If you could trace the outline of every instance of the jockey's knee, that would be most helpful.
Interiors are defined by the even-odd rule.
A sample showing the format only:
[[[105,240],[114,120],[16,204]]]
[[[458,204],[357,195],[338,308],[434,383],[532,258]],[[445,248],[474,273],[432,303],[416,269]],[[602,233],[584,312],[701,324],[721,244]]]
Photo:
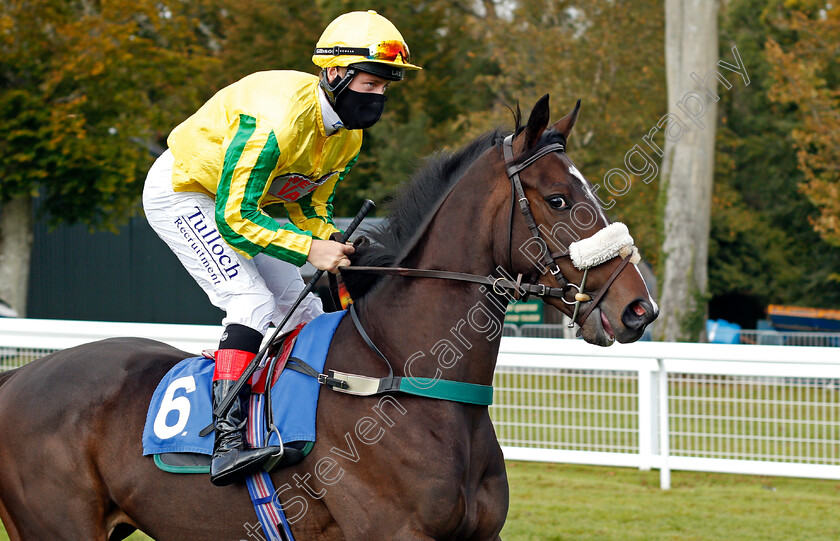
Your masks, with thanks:
[[[237,294],[230,297],[225,305],[226,316],[223,321],[224,325],[238,324],[255,330],[264,336],[268,330],[272,321],[276,316],[276,307],[274,298],[268,290]]]

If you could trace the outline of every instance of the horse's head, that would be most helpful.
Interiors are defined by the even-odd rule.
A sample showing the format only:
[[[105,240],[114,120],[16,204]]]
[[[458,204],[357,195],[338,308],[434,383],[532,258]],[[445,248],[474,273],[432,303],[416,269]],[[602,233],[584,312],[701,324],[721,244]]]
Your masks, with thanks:
[[[631,342],[639,339],[647,326],[658,316],[658,310],[637,267],[639,256],[626,227],[620,223],[611,224],[601,208],[592,185],[575,166],[564,149],[579,112],[580,100],[571,113],[549,127],[549,100],[547,94],[534,106],[526,126],[506,141],[505,164],[512,186],[506,198],[513,194],[512,206],[502,211],[511,213],[510,231],[497,232],[496,257],[500,264],[549,288],[563,288],[564,296],[547,296],[543,299],[580,324],[582,337],[588,342],[602,346],[611,345],[614,341]],[[523,203],[517,184],[521,185],[527,204]]]

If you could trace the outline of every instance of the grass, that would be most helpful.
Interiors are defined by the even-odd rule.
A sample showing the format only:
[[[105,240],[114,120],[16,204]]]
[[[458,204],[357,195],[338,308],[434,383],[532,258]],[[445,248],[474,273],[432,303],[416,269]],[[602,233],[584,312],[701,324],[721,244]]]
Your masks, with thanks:
[[[835,481],[681,472],[673,472],[671,491],[659,490],[659,472],[621,468],[508,462],[508,471],[511,487],[511,508],[502,537],[507,541],[597,540],[602,541],[660,540],[679,541],[737,540],[742,541],[837,540],[840,536],[840,519],[836,512],[840,499],[840,482]]]
[[[816,480],[683,472],[672,472],[672,490],[659,490],[659,471],[640,471],[636,469],[519,462],[507,462],[511,491],[511,508],[502,536],[505,541],[557,541],[562,540],[643,541],[731,541],[816,541],[840,539],[840,517],[836,511],[840,503],[840,481]],[[149,540],[146,536],[136,534],[129,538],[133,541]],[[5,531],[0,528],[0,541],[8,541]]]

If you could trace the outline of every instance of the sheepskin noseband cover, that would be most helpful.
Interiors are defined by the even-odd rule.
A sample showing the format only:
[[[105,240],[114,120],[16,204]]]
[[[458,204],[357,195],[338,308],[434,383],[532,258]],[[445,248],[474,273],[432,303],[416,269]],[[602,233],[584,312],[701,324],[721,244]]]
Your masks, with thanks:
[[[636,264],[640,261],[640,256],[626,225],[620,222],[615,222],[588,238],[573,242],[568,249],[572,261],[576,268],[583,270],[596,266],[618,256],[623,258],[632,254],[630,262]]]

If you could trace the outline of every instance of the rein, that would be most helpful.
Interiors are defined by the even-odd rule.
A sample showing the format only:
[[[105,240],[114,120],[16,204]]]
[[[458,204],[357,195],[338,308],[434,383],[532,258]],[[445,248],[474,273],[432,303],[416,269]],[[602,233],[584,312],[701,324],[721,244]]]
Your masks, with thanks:
[[[354,267],[340,268],[342,273],[353,272],[441,279],[473,283],[490,286],[497,295],[504,295],[506,291],[517,292],[522,295],[531,295],[542,297],[564,298],[567,288],[556,288],[548,287],[543,284],[532,284],[519,281],[515,282],[502,277],[495,278],[479,275],[450,271],[396,267],[380,267],[362,266]]]
[[[544,268],[539,277],[548,272],[553,276],[559,287],[549,287],[544,284],[523,282],[521,273],[515,282],[503,277],[495,278],[479,275],[450,271],[396,267],[349,266],[338,269],[343,273],[365,273],[451,280],[473,283],[490,286],[497,295],[503,295],[509,291],[514,293],[514,298],[531,295],[543,298],[558,298],[568,305],[574,305],[574,311],[568,326],[573,327],[576,322],[581,326],[600,302],[608,289],[630,261],[630,255],[625,258],[595,295],[595,301],[584,290],[589,267],[585,269],[579,286],[564,277],[556,259],[569,256],[569,250],[551,253],[539,230],[523,188],[519,173],[533,164],[546,155],[564,151],[564,145],[557,143],[548,144],[520,163],[512,164],[514,159],[512,146],[515,133],[504,138],[503,144],[506,172],[511,182],[512,189],[511,208],[511,218],[509,222],[509,252],[510,268],[512,268],[513,208],[517,202],[532,236],[544,248],[541,255]],[[566,294],[572,287],[577,290],[573,302],[566,299]],[[578,321],[578,316],[581,303],[593,301],[585,310]],[[454,187],[454,184],[440,200],[437,211]]]

